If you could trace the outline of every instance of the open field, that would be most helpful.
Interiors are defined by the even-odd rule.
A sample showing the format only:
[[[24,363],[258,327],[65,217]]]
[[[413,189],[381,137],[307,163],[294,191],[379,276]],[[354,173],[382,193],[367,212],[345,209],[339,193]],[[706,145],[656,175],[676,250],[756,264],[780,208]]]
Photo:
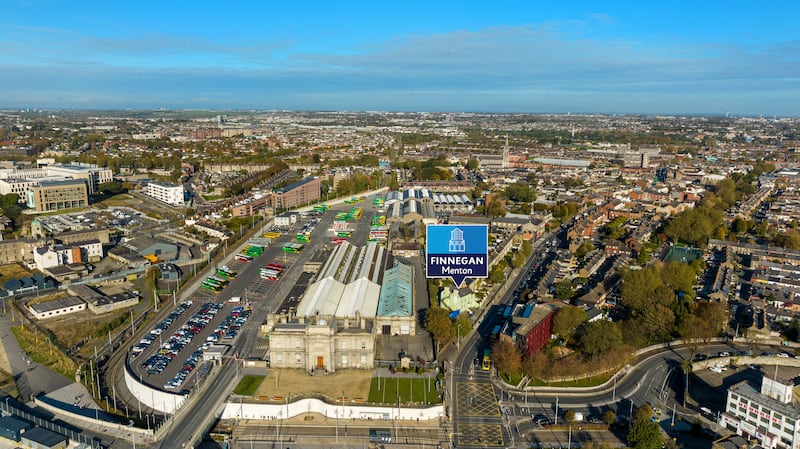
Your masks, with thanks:
[[[436,390],[436,377],[432,375],[428,378],[422,377],[380,377],[380,387],[378,387],[379,377],[373,377],[374,371],[349,370],[326,376],[309,376],[303,370],[285,369],[272,369],[252,396],[261,399],[281,401],[288,398],[292,400],[298,396],[324,396],[330,401],[361,402],[396,404],[399,398],[401,404],[436,404],[441,402],[440,395]]]
[[[435,404],[441,402],[440,395],[436,390],[436,377],[432,375],[428,377],[411,378],[403,377],[393,377],[372,378],[371,387],[369,395],[369,402],[374,403],[395,403],[399,402],[402,404]]]
[[[245,375],[234,390],[234,394],[245,396],[249,396],[253,394],[258,388],[264,379],[265,376]]]
[[[298,395],[323,395],[333,399],[340,399],[344,394],[345,400],[366,400],[369,394],[372,371],[348,370],[325,376],[311,376],[299,369],[271,369],[268,376],[264,379],[253,397],[276,398],[294,397]]]

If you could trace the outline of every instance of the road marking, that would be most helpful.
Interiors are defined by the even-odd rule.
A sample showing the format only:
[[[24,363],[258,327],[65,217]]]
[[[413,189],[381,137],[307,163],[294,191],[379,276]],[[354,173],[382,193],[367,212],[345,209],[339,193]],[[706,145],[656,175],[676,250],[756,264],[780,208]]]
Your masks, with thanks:
[[[489,424],[460,424],[458,427],[458,432],[454,435],[456,446],[500,447],[504,447],[504,440],[501,426]]]

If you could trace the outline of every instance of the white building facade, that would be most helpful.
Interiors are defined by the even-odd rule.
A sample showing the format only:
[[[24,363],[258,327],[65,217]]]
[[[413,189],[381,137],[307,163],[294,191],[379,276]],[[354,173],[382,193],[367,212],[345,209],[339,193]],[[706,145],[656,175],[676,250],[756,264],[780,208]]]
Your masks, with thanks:
[[[781,448],[792,449],[800,449],[800,409],[793,399],[793,383],[776,380],[763,376],[760,392],[746,382],[741,382],[729,388],[725,413],[721,414],[719,424],[728,427],[740,435],[758,440],[764,448],[773,449]]]
[[[171,183],[151,182],[144,187],[143,192],[144,194],[165,203],[175,206],[180,206],[184,205],[185,191],[184,186]]]

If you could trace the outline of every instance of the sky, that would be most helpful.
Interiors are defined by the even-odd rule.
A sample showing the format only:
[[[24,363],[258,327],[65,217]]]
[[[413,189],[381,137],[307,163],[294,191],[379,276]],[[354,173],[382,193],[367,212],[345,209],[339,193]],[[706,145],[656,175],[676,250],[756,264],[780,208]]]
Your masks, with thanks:
[[[247,109],[579,113],[710,114],[800,116],[800,2],[779,0],[762,2],[724,1],[604,1],[459,1],[345,2],[317,1],[291,2],[121,1],[1,0],[0,17],[0,108],[153,109]]]

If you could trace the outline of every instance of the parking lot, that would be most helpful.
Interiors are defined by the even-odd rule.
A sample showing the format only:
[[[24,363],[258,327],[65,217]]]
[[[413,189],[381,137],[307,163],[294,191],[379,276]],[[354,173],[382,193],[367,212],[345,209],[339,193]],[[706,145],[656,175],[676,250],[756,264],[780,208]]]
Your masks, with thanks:
[[[152,386],[169,390],[182,390],[193,384],[189,379],[202,360],[203,352],[215,343],[232,342],[250,315],[249,307],[240,303],[206,302],[196,304],[192,301],[185,301],[179,305],[148,332],[131,350],[132,361],[131,366],[141,379]]]

